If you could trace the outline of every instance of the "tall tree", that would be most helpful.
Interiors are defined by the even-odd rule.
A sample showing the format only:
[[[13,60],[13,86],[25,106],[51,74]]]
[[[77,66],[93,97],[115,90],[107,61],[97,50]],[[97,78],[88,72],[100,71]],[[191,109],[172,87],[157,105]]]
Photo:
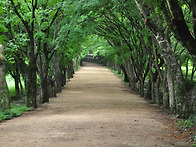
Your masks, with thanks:
[[[5,78],[5,61],[3,53],[3,47],[4,46],[0,45],[0,111],[10,109],[10,104],[8,94],[8,89],[7,84]]]
[[[181,69],[178,63],[175,55],[171,47],[171,45],[165,33],[166,28],[163,26],[162,22],[162,18],[157,16],[152,16],[155,11],[156,10],[151,9],[150,7],[151,7],[149,3],[148,4],[142,0],[135,0],[136,3],[139,9],[145,20],[144,20],[146,24],[151,30],[154,34],[159,45],[161,50],[161,54],[167,66],[168,72],[167,72],[169,77],[168,77],[169,96],[170,108],[175,112],[181,115],[186,116],[188,112],[186,94],[184,83],[184,81]]]
[[[30,2],[26,2],[24,1],[25,6],[26,4],[26,9],[29,11],[28,15],[29,15],[30,13],[30,18],[29,16],[27,16],[27,13],[23,13],[24,9],[24,7],[20,7],[22,3],[14,2],[14,0],[10,0],[14,11],[18,17],[21,21],[25,28],[29,38],[30,39],[28,43],[29,45],[29,51],[28,55],[29,57],[28,76],[28,84],[26,88],[27,92],[27,98],[26,102],[28,107],[33,106],[35,109],[37,106],[37,99],[36,101],[37,93],[37,77],[36,73],[37,69],[36,57],[35,48],[35,39],[34,35],[35,25],[35,17],[38,1],[39,0],[33,0]]]

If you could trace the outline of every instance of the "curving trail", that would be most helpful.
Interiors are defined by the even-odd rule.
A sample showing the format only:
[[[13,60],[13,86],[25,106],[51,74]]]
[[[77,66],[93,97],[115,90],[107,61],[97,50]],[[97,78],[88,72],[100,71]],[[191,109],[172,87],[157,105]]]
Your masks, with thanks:
[[[66,86],[62,93],[58,94],[58,98],[52,98],[48,104],[41,105],[38,109],[24,114],[20,117],[16,118],[0,123],[0,147],[156,147],[185,147],[189,145],[179,136],[178,132],[171,130],[171,124],[166,122],[167,116],[164,114],[159,112],[160,110],[149,104],[142,98],[132,93],[127,86],[125,86],[121,80],[105,67],[91,63],[85,63],[86,66],[82,67],[80,71],[77,72],[75,76]]]

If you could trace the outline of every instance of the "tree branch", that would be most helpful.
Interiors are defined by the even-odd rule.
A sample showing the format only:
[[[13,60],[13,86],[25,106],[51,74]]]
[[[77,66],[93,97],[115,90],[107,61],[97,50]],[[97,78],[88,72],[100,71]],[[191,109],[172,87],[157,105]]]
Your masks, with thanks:
[[[28,33],[29,35],[31,31],[30,32],[30,28],[27,21],[24,20],[22,16],[21,16],[14,3],[13,0],[10,0],[12,5],[14,9],[14,11],[19,18],[21,20],[25,27]]]

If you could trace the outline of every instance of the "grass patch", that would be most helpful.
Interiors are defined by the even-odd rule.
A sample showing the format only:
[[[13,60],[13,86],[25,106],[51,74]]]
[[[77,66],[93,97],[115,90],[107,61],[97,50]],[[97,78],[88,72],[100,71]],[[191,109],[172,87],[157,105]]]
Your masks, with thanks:
[[[33,108],[32,107],[28,107],[25,105],[11,105],[11,109],[9,110],[8,110],[1,112],[0,110],[0,122],[4,120],[7,120],[12,118],[15,117],[19,116],[23,114],[23,112],[32,110]]]
[[[196,134],[195,130],[196,124],[196,115],[191,115],[188,119],[184,120],[181,120],[177,122],[177,128],[185,131],[189,133],[191,145],[191,147],[195,147],[196,145]]]

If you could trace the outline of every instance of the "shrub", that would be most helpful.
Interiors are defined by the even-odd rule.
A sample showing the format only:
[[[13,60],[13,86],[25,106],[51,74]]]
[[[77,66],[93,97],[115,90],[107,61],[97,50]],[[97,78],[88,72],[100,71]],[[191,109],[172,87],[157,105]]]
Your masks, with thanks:
[[[11,105],[11,109],[9,110],[5,110],[7,111],[0,112],[0,122],[3,120],[11,119],[11,118],[19,116],[23,114],[23,112],[32,110],[32,107],[27,107],[24,105]]]

